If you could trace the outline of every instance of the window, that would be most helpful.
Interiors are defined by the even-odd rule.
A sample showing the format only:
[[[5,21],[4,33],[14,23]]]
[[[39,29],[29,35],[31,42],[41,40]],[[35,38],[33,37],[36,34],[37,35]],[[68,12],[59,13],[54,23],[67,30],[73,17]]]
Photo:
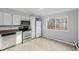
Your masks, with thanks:
[[[55,19],[51,18],[53,19],[49,19],[48,24],[48,29],[55,29]]]
[[[67,21],[68,17],[66,16],[62,17],[56,17],[48,18],[47,25],[48,30],[49,29],[58,30],[67,30]]]

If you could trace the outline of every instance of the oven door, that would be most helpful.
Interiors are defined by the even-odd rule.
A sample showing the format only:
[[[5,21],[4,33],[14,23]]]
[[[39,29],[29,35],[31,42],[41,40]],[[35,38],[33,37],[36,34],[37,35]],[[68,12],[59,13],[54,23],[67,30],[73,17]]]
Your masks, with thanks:
[[[24,40],[31,37],[31,31],[24,31],[23,34],[23,40]]]

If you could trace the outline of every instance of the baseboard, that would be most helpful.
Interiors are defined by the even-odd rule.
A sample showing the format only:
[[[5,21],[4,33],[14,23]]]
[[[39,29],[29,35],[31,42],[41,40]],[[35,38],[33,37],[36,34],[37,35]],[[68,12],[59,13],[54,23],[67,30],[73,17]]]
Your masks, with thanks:
[[[54,38],[44,37],[43,35],[43,38],[54,40],[59,42],[63,43],[74,46],[76,47],[78,45],[76,43],[68,42],[69,41],[59,40]]]

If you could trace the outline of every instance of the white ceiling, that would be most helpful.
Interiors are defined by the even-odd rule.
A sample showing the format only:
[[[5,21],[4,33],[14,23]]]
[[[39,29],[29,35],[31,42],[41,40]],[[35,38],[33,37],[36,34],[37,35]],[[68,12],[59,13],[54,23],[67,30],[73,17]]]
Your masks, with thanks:
[[[56,13],[67,11],[75,9],[76,8],[12,8],[13,10],[17,10],[25,13],[31,15],[44,16],[50,15]]]

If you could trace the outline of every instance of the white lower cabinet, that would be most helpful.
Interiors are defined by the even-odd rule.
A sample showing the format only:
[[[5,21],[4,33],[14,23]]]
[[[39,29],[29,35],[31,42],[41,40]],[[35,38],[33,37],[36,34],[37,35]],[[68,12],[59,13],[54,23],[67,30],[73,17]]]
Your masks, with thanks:
[[[3,44],[2,47],[4,49],[9,47],[15,45],[16,41],[16,35],[17,34],[13,35],[3,37],[2,44]]]
[[[18,44],[22,42],[22,31],[18,31],[17,33],[16,31],[16,44]]]
[[[5,36],[0,35],[0,50],[2,50],[12,46],[16,44],[16,34],[14,34]]]
[[[0,51],[2,48],[2,38],[0,34]]]

